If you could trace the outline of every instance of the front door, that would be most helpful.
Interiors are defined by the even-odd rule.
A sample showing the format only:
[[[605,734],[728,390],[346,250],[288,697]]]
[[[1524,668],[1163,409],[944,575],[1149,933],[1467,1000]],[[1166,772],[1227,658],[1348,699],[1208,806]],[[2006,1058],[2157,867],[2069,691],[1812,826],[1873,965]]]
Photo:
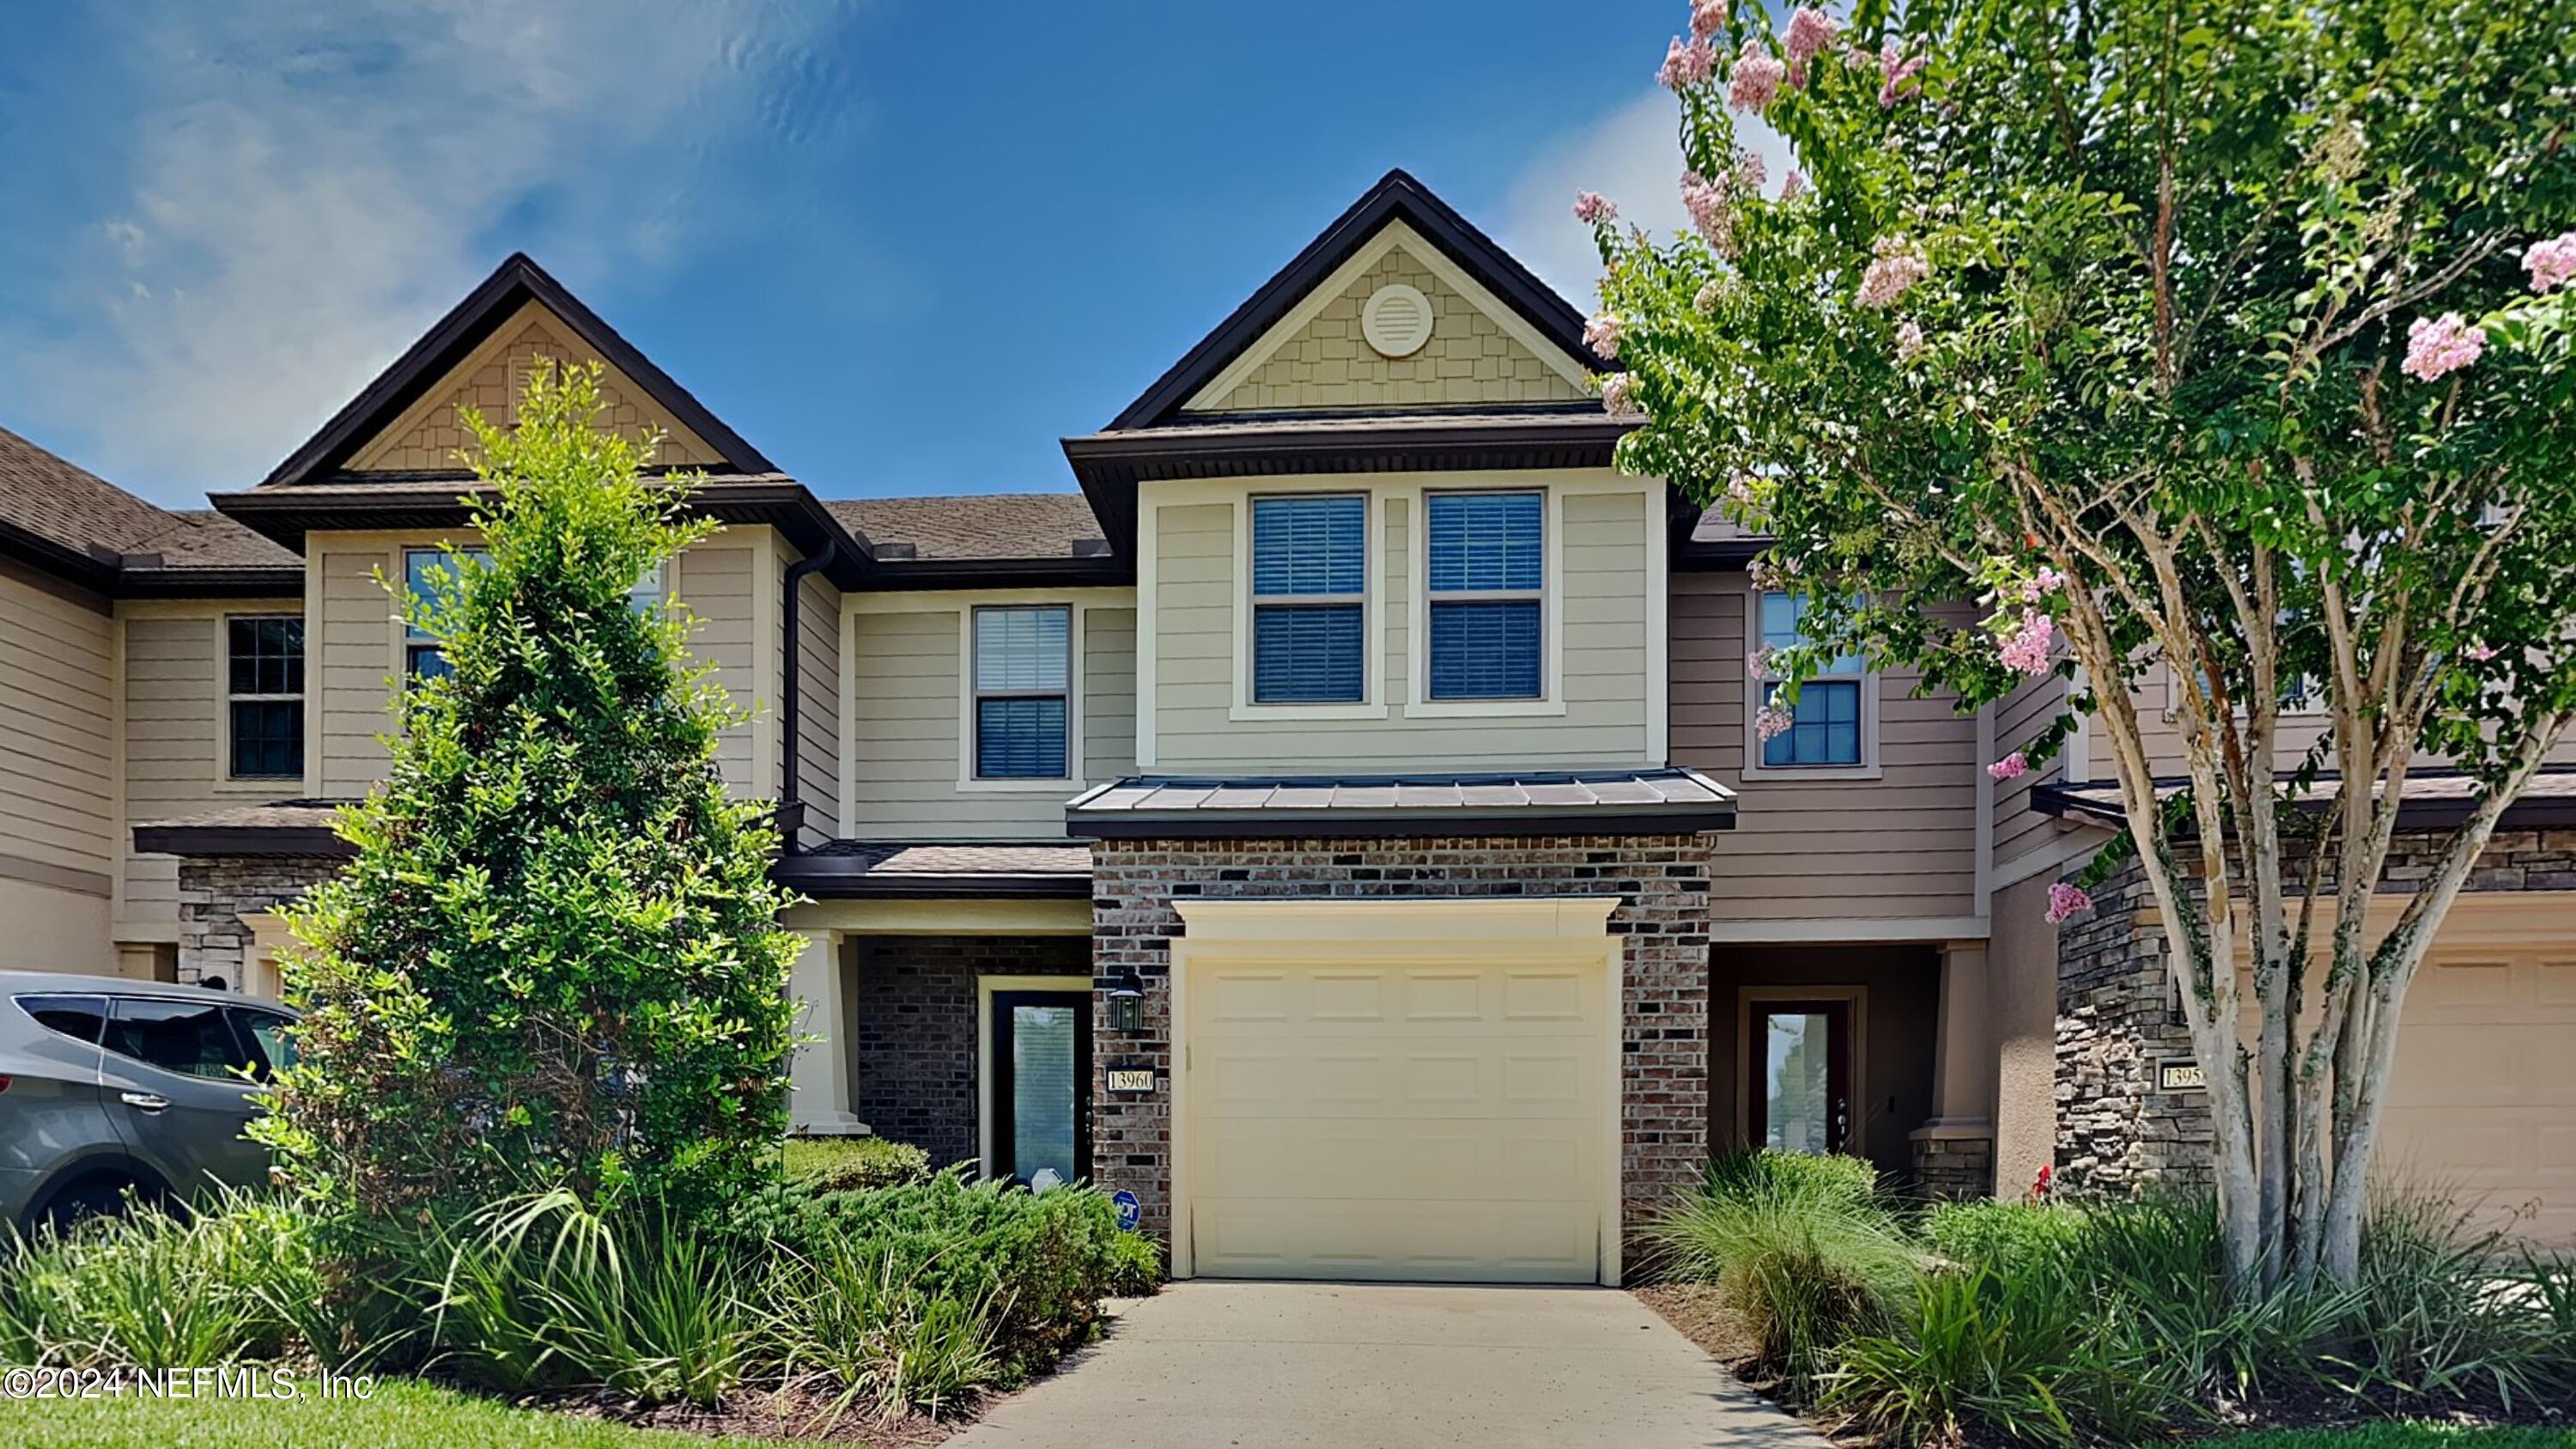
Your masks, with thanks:
[[[1755,1144],[1776,1150],[1815,1154],[1844,1152],[1850,1144],[1852,1100],[1849,1001],[1757,1001],[1750,1004],[1750,1128]]]
[[[1090,1174],[1091,994],[1087,991],[1013,991],[992,994],[991,1027],[993,1176],[1032,1183],[1048,1172],[1067,1183]]]

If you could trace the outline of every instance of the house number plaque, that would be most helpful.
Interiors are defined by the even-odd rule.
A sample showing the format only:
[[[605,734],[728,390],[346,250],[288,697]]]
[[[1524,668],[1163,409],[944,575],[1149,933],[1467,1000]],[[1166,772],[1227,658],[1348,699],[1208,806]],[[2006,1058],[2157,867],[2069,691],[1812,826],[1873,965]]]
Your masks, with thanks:
[[[1151,1093],[1155,1087],[1154,1072],[1151,1068],[1124,1068],[1112,1067],[1107,1070],[1107,1089],[1113,1093]]]
[[[2202,1090],[2206,1088],[2205,1072],[2195,1061],[2177,1060],[2160,1063],[2158,1077],[2160,1091]]]

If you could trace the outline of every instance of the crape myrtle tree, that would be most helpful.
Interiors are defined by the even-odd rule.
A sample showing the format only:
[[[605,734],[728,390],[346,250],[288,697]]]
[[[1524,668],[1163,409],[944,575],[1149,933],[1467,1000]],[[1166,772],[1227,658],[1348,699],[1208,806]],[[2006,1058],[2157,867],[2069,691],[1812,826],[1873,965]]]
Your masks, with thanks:
[[[2206,1069],[2228,1269],[2242,1285],[2352,1273],[2407,985],[2491,834],[2576,711],[2576,449],[2570,449],[2576,190],[2570,175],[2570,1],[1942,0],[1773,18],[1756,5],[1701,0],[1663,63],[1680,105],[1679,185],[1693,230],[1669,239],[1619,229],[1613,200],[1577,197],[1607,265],[1590,344],[1607,360],[1604,406],[1645,420],[1618,455],[1774,541],[1757,569],[1806,602],[1807,639],[1750,657],[1764,738],[1786,727],[1802,678],[1846,648],[1913,667],[1968,709],[2041,688],[2066,708],[1987,773],[2009,779],[2049,759],[2084,712],[2125,803],[2126,834],[2078,877],[2051,886],[2051,920],[2092,908],[2086,889],[2133,857],[2157,905],[2193,1044]],[[2473,797],[2392,923],[2367,913],[2410,785],[2432,762],[2464,774]],[[1775,178],[1749,147],[1754,119],[1786,141],[1796,167]],[[1923,603],[1981,600],[1965,621]]]
[[[338,821],[357,858],[286,914],[299,943],[281,962],[288,997],[309,1010],[255,1133],[279,1149],[284,1175],[328,1209],[373,1217],[476,1206],[509,1191],[567,1186],[594,1203],[632,1192],[657,1196],[680,1212],[708,1211],[759,1179],[784,1127],[786,1062],[793,1040],[787,978],[798,944],[774,922],[787,898],[767,877],[776,836],[763,804],[730,796],[713,761],[719,731],[743,717],[685,653],[686,611],[631,602],[638,583],[714,526],[683,514],[690,479],[646,476],[653,448],[594,425],[601,405],[597,367],[538,370],[510,428],[465,414],[478,449],[467,457],[492,494],[473,508],[482,554],[460,553],[424,600],[386,579],[409,623],[436,640],[452,673],[406,682],[388,779]]]

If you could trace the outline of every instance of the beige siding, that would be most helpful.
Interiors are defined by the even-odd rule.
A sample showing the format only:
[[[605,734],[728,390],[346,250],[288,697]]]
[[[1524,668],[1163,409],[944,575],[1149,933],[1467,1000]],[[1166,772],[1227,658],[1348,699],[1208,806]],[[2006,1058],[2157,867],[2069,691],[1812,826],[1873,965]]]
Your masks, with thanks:
[[[690,550],[680,559],[674,592],[697,619],[688,647],[699,662],[714,667],[713,679],[731,695],[734,705],[754,716],[719,735],[718,760],[725,781],[736,792],[748,795],[775,795],[777,781],[755,781],[755,732],[764,729],[775,731],[778,722],[760,709],[766,691],[759,666],[765,656],[754,640],[754,595],[761,586],[755,575],[756,549],[727,534]],[[767,586],[774,594],[779,584],[771,580]],[[775,644],[766,652],[774,660]]]
[[[561,363],[600,362],[599,356],[541,304],[530,301],[425,396],[351,457],[351,471],[453,470],[470,439],[459,414],[470,407],[489,420],[506,422],[534,359],[549,359]],[[635,438],[658,432],[666,436],[657,461],[680,464],[717,465],[722,461],[711,447],[688,430],[624,374],[609,366],[601,376],[602,424]]]
[[[2031,850],[2043,848],[2058,828],[2054,817],[2030,808],[2029,795],[2034,784],[2067,778],[2068,760],[2063,750],[2058,757],[2015,779],[1989,783],[1994,799],[1994,858],[1998,863],[2009,862]],[[2064,710],[2066,702],[2066,682],[2053,674],[2026,681],[1994,706],[1994,752],[1997,759],[2023,748]]]
[[[318,538],[308,546],[308,569],[317,570],[321,617],[318,626],[308,622],[308,711],[318,709],[319,762],[307,762],[324,798],[353,798],[362,795],[387,772],[390,756],[383,739],[394,729],[391,689],[401,669],[395,601],[380,578],[399,581],[404,567],[400,549],[392,544],[334,544]],[[315,737],[316,727],[308,722],[308,742]]]
[[[1403,248],[1391,247],[1298,330],[1282,340],[1247,376],[1203,410],[1214,412],[1577,401],[1588,394]],[[1410,356],[1390,359],[1378,353],[1363,337],[1362,308],[1371,295],[1390,282],[1413,286],[1431,303],[1435,315],[1432,338]]]
[[[798,740],[796,744],[796,779],[805,810],[808,842],[833,838],[841,834],[839,815],[841,770],[839,747],[841,593],[820,573],[812,573],[800,582],[798,621]]]
[[[1974,717],[1956,714],[1951,697],[1908,698],[1919,675],[1892,672],[1878,677],[1880,779],[1802,780],[1775,774],[1745,778],[1749,590],[1739,572],[1695,572],[1674,576],[1672,622],[1673,761],[1701,769],[1741,791],[1736,829],[1713,838],[1712,902],[1717,921],[1936,917],[1957,918],[1977,913],[1977,788],[1983,783]]]
[[[1169,772],[1341,772],[1379,768],[1564,768],[1662,763],[1649,758],[1650,579],[1660,542],[1661,512],[1650,490],[1588,492],[1575,485],[1616,477],[1606,474],[1385,476],[1334,487],[1306,479],[1244,484],[1212,502],[1206,484],[1164,494],[1147,513],[1154,564],[1154,769]],[[1559,635],[1561,712],[1453,713],[1413,708],[1412,662],[1421,488],[1552,486],[1550,526],[1562,561],[1545,607],[1549,629]],[[1369,718],[1338,717],[1329,708],[1253,707],[1238,697],[1238,610],[1248,606],[1237,573],[1237,522],[1251,495],[1293,488],[1370,492],[1372,568],[1383,657]]]
[[[95,602],[0,572],[0,856],[25,866],[0,862],[0,874],[23,876],[53,869],[74,874],[57,881],[102,897],[115,863],[114,709],[115,623]]]
[[[1074,687],[1081,704],[1082,782],[993,788],[960,785],[970,772],[962,715],[965,612],[973,601],[961,598],[955,608],[853,613],[851,769],[856,805],[846,833],[856,838],[1046,838],[1064,834],[1063,804],[1083,787],[1133,771],[1135,611],[1128,608],[1079,605],[1083,653]]]

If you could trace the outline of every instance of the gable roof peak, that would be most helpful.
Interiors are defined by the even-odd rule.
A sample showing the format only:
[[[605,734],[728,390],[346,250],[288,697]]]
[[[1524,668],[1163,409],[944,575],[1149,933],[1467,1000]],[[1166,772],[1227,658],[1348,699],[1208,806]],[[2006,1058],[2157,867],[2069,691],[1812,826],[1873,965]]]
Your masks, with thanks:
[[[1195,393],[1256,342],[1315,287],[1392,222],[1402,221],[1565,353],[1599,368],[1582,339],[1584,319],[1578,310],[1403,167],[1394,166],[1360,196],[1304,248],[1112,420],[1107,432],[1144,427],[1168,420]]]

